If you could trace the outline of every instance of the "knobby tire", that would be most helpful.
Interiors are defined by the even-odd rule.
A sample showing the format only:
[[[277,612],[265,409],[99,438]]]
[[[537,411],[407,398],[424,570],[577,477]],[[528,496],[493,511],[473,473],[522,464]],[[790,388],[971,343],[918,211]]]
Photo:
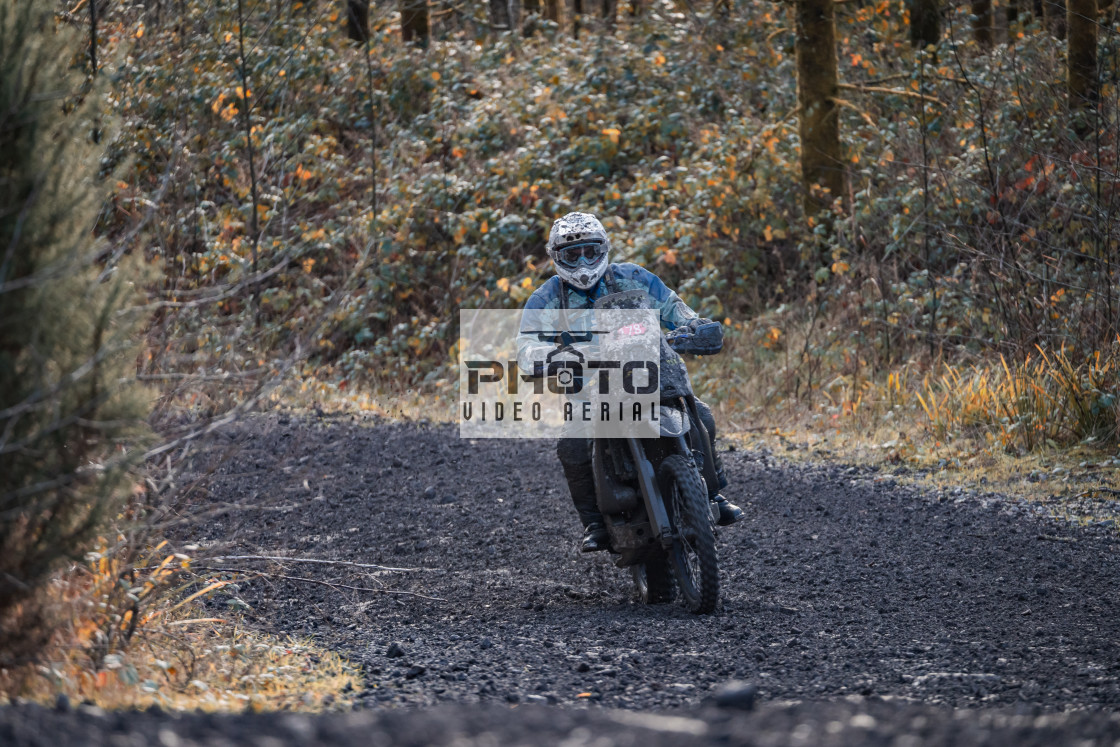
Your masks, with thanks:
[[[669,554],[670,563],[685,606],[694,613],[705,614],[714,611],[719,599],[719,585],[718,562],[707,494],[696,466],[682,456],[674,454],[666,458],[660,467],[659,474],[663,497],[677,535]]]

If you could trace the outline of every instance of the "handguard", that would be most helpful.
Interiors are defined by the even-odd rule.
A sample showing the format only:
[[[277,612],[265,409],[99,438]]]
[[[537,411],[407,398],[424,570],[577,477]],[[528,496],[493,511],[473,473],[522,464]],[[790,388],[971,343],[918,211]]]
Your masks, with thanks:
[[[693,330],[681,327],[665,337],[675,352],[696,355],[713,355],[719,353],[722,349],[723,337],[722,324],[714,321],[709,323],[700,325]]]

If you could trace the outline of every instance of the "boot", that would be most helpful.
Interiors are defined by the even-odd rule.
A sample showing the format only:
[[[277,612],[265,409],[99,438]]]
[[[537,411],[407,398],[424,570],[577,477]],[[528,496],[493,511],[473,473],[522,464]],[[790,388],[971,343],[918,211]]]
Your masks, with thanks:
[[[745,518],[743,511],[736,505],[729,502],[726,498],[719,494],[710,497],[710,501],[717,506],[719,513],[719,518],[716,525],[723,526],[729,526]]]
[[[609,550],[609,535],[605,526],[602,521],[592,521],[585,528],[585,532],[582,540],[581,547],[581,552],[593,552]]]
[[[590,441],[585,439],[562,439],[558,448],[571,497],[581,523],[585,529],[580,548],[584,552],[595,552],[609,549],[609,536],[597,504],[594,479],[591,467],[590,450]]]

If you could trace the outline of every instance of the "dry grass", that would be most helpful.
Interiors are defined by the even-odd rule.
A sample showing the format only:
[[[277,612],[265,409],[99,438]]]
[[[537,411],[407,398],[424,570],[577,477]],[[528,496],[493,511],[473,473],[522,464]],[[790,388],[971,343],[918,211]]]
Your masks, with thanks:
[[[738,448],[752,450],[767,449],[780,458],[795,462],[877,465],[885,469],[876,479],[915,483],[929,489],[951,492],[958,488],[1009,495],[1044,505],[1051,516],[1076,523],[1112,522],[1120,529],[1120,454],[1086,446],[1046,450],[1021,456],[991,449],[972,441],[939,442],[919,431],[905,432],[882,427],[867,432],[850,422],[837,424],[833,420],[825,430],[810,415],[804,423],[728,433],[725,438]]]
[[[457,394],[447,381],[440,380],[425,388],[406,387],[390,379],[374,379],[360,387],[311,376],[279,390],[271,396],[273,406],[303,410],[347,411],[371,414],[391,420],[412,421],[426,420],[435,423],[457,423]]]
[[[348,693],[361,691],[361,681],[356,669],[336,654],[299,640],[285,640],[252,632],[214,618],[182,618],[170,622],[137,641],[124,653],[106,655],[101,669],[92,669],[83,652],[57,646],[46,663],[37,665],[34,672],[9,673],[3,690],[13,696],[50,704],[62,693],[75,702],[88,701],[103,708],[143,708],[153,705],[172,710],[239,711],[247,709],[319,711],[349,707]]]
[[[362,690],[358,671],[338,655],[304,641],[282,639],[250,631],[242,624],[240,611],[248,606],[235,595],[239,578],[226,574],[221,577],[190,571],[191,559],[180,553],[167,553],[164,542],[142,554],[130,553],[125,543],[109,546],[104,542],[85,562],[56,575],[49,586],[46,605],[61,623],[46,650],[35,663],[0,671],[0,696],[8,700],[19,697],[49,704],[63,694],[75,701],[88,701],[105,708],[142,708],[155,704],[167,709],[197,709],[223,711],[290,709],[314,711],[349,707],[348,693]]]
[[[807,368],[805,360],[791,368],[783,355],[737,355],[729,364],[713,358],[693,376],[731,384],[727,396],[717,401],[716,414],[729,439],[743,448],[765,448],[792,460],[882,465],[926,486],[950,491],[959,488],[1005,493],[1045,504],[1052,515],[1079,522],[1120,520],[1120,453],[1117,449],[1120,389],[1120,345],[1076,360],[1068,350],[1036,351],[1016,364],[1004,358],[963,366],[917,360],[880,372],[864,365],[854,370],[850,359],[818,360],[815,375],[821,384],[796,396],[785,384]],[[741,333],[739,340],[775,339],[763,325]],[[803,340],[792,343],[802,350]]]
[[[928,375],[915,395],[929,420],[929,425],[939,437],[976,430],[995,447],[1025,453],[1047,446],[1054,448],[1079,442],[1117,443],[1120,418],[1120,395],[1117,376],[1120,360],[1116,350],[1095,353],[1076,363],[1064,348],[1049,353],[1038,347],[1036,355],[1029,355],[1021,362],[1010,364],[1001,356],[999,364],[975,365],[965,368],[945,366],[945,372],[935,380]]]

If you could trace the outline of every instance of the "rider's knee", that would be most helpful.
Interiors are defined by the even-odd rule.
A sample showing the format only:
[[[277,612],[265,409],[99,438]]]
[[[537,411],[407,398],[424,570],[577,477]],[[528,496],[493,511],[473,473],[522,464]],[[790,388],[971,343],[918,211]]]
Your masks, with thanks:
[[[562,465],[569,466],[581,466],[591,463],[591,441],[586,438],[560,438],[557,443],[556,453]]]

